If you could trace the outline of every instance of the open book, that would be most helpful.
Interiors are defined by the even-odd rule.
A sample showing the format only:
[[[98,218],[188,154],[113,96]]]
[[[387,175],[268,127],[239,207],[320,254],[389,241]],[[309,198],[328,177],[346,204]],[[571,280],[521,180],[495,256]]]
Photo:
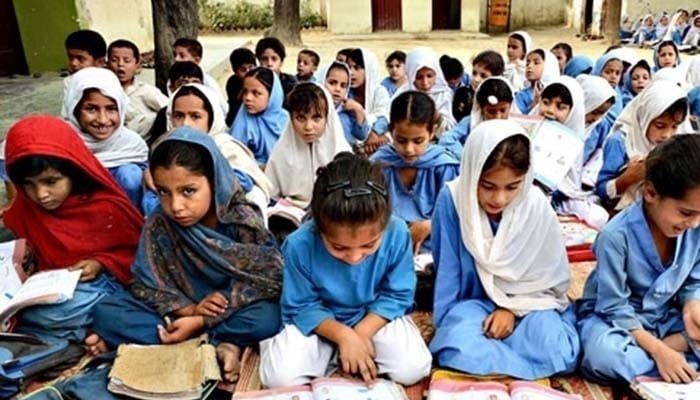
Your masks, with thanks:
[[[299,227],[302,223],[307,211],[297,206],[290,201],[282,197],[274,206],[267,208],[267,216],[269,221],[272,221],[277,218],[286,220],[291,222],[295,227]]]
[[[7,331],[9,327],[9,319],[20,310],[30,306],[44,304],[57,304],[68,300],[72,298],[81,274],[81,270],[71,271],[67,269],[50,270],[36,273],[28,277],[22,268],[21,263],[26,247],[25,241],[22,239],[10,242],[0,243],[0,289],[0,331]]]
[[[651,377],[637,377],[635,381],[631,385],[631,389],[641,398],[647,400],[689,400],[700,399],[700,381],[695,381],[688,384],[677,384],[664,382],[661,378]]]
[[[507,385],[496,382],[470,381],[459,381],[447,379],[434,379],[430,385],[428,400],[540,400],[582,400],[582,396],[564,393],[532,382],[520,381],[515,381]]]
[[[281,388],[250,392],[238,393],[233,394],[233,400],[247,400],[251,399],[262,400],[407,400],[406,394],[400,385],[386,380],[378,380],[371,389],[362,381],[339,378],[319,378],[314,380],[308,385]]]

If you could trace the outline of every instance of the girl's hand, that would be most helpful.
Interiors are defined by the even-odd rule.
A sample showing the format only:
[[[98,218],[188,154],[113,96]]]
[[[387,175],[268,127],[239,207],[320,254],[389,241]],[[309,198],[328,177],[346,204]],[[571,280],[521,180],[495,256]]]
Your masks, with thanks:
[[[485,319],[483,325],[484,333],[489,337],[495,339],[504,339],[511,335],[514,329],[515,321],[515,315],[509,310],[501,308],[498,308]]]
[[[409,226],[409,229],[413,243],[414,255],[417,255],[423,243],[431,233],[431,220],[423,220],[421,221],[412,222]]]
[[[155,192],[156,192],[156,190],[152,175],[151,174],[150,169],[146,168],[143,172],[143,182],[145,187]]]
[[[378,135],[375,131],[370,131],[370,132],[364,144],[364,148],[365,152],[368,156],[372,154],[377,151],[377,149],[385,144],[389,143],[389,139],[386,134],[384,135]]]
[[[350,329],[338,343],[339,354],[339,358],[343,372],[354,374],[359,374],[367,385],[371,387],[378,375],[372,347],[368,346],[368,340],[362,337],[355,331]]]
[[[627,168],[623,174],[628,176],[630,180],[636,183],[641,181],[645,178],[646,172],[645,160],[640,157],[635,157],[630,160],[627,166]]]
[[[542,82],[538,80],[538,81],[533,84],[534,99],[533,100],[533,106],[538,104],[539,103],[541,99],[541,95],[544,88],[544,86]]]
[[[228,300],[224,295],[219,292],[213,292],[197,304],[193,313],[193,315],[197,315],[209,317],[215,317],[225,312],[229,304]]]
[[[661,343],[656,351],[650,354],[653,358],[663,380],[667,382],[680,383],[690,383],[696,379],[697,373],[694,368],[689,365],[682,354],[672,349],[665,344]]]
[[[204,328],[204,318],[201,316],[188,316],[179,318],[172,322],[169,317],[165,317],[165,326],[159,324],[157,327],[160,340],[163,344],[180,343],[190,338]]]
[[[97,277],[104,267],[101,263],[95,260],[90,259],[78,261],[78,262],[69,268],[71,271],[76,270],[82,270],[81,273],[80,282],[84,282],[93,280]]]
[[[700,341],[700,301],[696,300],[690,300],[684,305],[683,310],[683,319],[686,331],[690,339],[697,342]]]

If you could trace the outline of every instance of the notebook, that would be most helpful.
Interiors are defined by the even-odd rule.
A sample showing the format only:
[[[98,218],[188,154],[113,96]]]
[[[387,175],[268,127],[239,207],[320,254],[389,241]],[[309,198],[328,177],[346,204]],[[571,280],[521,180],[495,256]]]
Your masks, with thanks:
[[[281,388],[250,392],[238,393],[233,394],[233,400],[351,400],[408,400],[402,386],[387,380],[379,379],[370,389],[363,381],[340,378],[319,378],[314,380],[308,385]]]
[[[507,385],[502,383],[490,381],[459,381],[447,379],[433,379],[431,382],[428,396],[428,400],[582,400],[582,396],[564,393],[532,382],[520,381],[514,381]]]
[[[648,400],[700,400],[700,381],[695,381],[688,384],[678,384],[665,382],[661,378],[651,377],[643,377],[637,377],[630,387],[638,395],[643,399]]]

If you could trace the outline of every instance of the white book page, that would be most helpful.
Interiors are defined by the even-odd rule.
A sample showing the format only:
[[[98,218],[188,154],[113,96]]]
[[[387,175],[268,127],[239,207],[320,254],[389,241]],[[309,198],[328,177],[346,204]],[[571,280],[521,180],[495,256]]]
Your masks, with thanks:
[[[432,253],[422,253],[414,256],[414,266],[416,272],[423,272],[429,269],[434,263],[433,257]]]
[[[700,381],[695,381],[688,384],[680,384],[670,383],[659,380],[652,380],[635,383],[631,387],[639,394],[646,399],[673,400],[696,400],[700,399]]]
[[[55,302],[65,301],[72,298],[81,274],[81,270],[70,271],[67,269],[59,269],[39,272],[29,277],[12,299],[11,303],[15,304],[46,296],[52,297],[56,298]]]
[[[17,292],[22,285],[22,280],[18,274],[14,262],[14,256],[16,241],[12,241],[8,242],[0,243],[0,305],[9,302],[9,298]]]
[[[312,382],[313,394],[313,400],[404,400],[405,396],[396,385],[388,381],[380,380],[370,389],[364,383],[332,378],[325,379],[321,378]]]
[[[584,143],[583,136],[556,122],[545,120],[538,128],[532,142],[533,151],[532,158],[534,173],[536,179],[553,190],[559,185],[578,158],[583,150]]]
[[[309,400],[313,400],[313,396],[309,386],[295,386],[291,387],[286,387],[252,392],[234,393],[232,400]]]

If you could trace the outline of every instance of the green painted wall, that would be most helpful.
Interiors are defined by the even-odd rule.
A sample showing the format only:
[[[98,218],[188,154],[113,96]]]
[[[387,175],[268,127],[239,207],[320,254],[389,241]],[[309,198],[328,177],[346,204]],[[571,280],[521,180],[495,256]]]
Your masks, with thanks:
[[[30,72],[57,71],[67,66],[67,60],[64,45],[66,36],[79,28],[75,0],[13,0],[25,56]]]

